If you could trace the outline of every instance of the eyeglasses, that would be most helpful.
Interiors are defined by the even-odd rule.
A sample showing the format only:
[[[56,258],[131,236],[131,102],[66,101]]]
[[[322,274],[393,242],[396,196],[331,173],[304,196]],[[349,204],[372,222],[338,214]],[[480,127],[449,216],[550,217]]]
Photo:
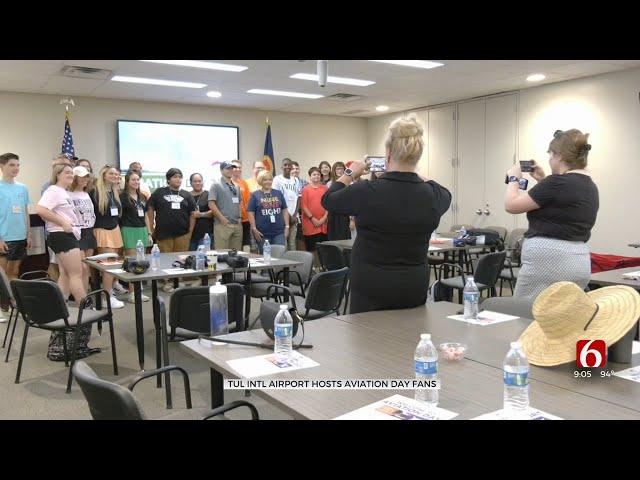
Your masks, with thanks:
[[[564,133],[563,132],[562,130],[561,130],[556,130],[553,135],[555,137],[553,138],[557,138]]]
[[[237,196],[237,191],[236,187],[232,184],[227,184],[229,188],[232,193],[233,196]]]

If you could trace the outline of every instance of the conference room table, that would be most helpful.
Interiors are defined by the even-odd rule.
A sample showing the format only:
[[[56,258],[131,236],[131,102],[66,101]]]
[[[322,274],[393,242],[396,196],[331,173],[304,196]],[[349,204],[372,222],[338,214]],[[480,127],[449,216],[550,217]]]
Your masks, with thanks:
[[[640,266],[630,267],[619,269],[605,271],[592,274],[589,283],[600,286],[623,285],[629,286],[640,291],[640,280],[623,278],[623,274],[640,271]]]
[[[92,285],[100,285],[100,273],[109,273],[122,282],[132,283],[134,288],[136,333],[138,354],[140,369],[144,371],[144,340],[142,302],[142,282],[151,281],[152,289],[152,301],[153,319],[156,336],[156,363],[158,368],[162,365],[161,342],[161,328],[167,328],[160,324],[158,302],[154,300],[158,297],[158,287],[157,282],[161,280],[179,280],[200,279],[203,286],[208,285],[208,277],[229,274],[247,272],[247,281],[250,286],[252,270],[260,271],[275,268],[282,268],[284,285],[289,285],[289,270],[303,264],[301,262],[285,259],[272,258],[270,264],[252,265],[242,268],[232,268],[223,262],[218,262],[215,270],[203,270],[199,271],[183,269],[173,265],[181,256],[192,255],[196,252],[160,253],[159,266],[157,270],[148,269],[144,274],[133,274],[122,270],[122,264],[101,263],[93,260],[83,260],[91,267]],[[253,261],[260,261],[264,257],[254,254],[243,254]],[[249,314],[250,297],[248,297],[246,302],[245,321]],[[221,254],[228,253],[228,250],[215,250]],[[158,377],[158,386],[160,386],[160,377]],[[102,308],[99,303],[96,308]]]
[[[478,326],[445,318],[460,309],[459,305],[441,302],[412,310],[374,312],[319,319],[305,323],[305,344],[313,344],[313,348],[298,351],[317,362],[319,366],[265,376],[260,379],[305,380],[367,379],[414,379],[413,355],[421,333],[431,333],[435,344],[447,341],[459,341],[470,345],[465,358],[457,363],[440,358],[439,366],[441,385],[439,407],[458,413],[457,419],[468,419],[500,409],[503,401],[502,362],[509,348],[509,342],[516,339],[529,322],[523,319],[487,326]],[[530,376],[530,398],[532,407],[566,419],[640,419],[640,384],[616,377],[573,378],[574,365],[565,365],[560,367],[546,368],[532,366]],[[396,394],[413,397],[413,390],[258,390],[254,392],[299,419],[331,419]],[[206,340],[181,341],[181,348],[210,364],[213,408],[224,403],[223,378],[236,379],[240,375],[226,362],[236,359],[265,354],[266,350],[236,345],[214,345]],[[266,336],[260,329],[231,334],[224,337],[238,341],[265,342]],[[608,364],[607,369],[621,370],[631,365]]]

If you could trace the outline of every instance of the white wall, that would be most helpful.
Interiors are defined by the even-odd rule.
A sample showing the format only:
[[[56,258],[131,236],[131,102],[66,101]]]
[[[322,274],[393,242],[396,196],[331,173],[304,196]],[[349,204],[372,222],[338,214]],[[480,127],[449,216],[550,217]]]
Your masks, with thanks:
[[[577,128],[590,134],[591,151],[589,155],[589,167],[599,188],[600,208],[596,224],[592,231],[590,245],[592,252],[636,256],[640,256],[640,250],[625,246],[631,241],[640,241],[640,199],[637,194],[640,180],[640,68],[521,90],[519,94],[518,119],[518,152],[521,159],[535,158],[545,165],[548,173],[548,144],[555,130]],[[397,113],[367,120],[367,149],[370,151],[382,147],[388,123],[402,113]]]
[[[228,125],[239,126],[240,152],[245,177],[249,176],[253,161],[262,157],[266,130],[265,119],[268,115],[271,126],[276,168],[279,172],[281,158],[289,157],[299,162],[304,176],[309,168],[323,160],[344,162],[362,157],[366,152],[366,120],[358,118],[238,109],[121,100],[74,97],[76,104],[71,113],[71,126],[77,155],[90,160],[95,169],[105,164],[116,162],[116,120],[121,119]],[[33,202],[40,198],[40,186],[49,178],[51,159],[60,150],[64,124],[64,109],[59,103],[61,96],[0,92],[0,150],[20,155],[22,168],[18,180],[27,185]]]

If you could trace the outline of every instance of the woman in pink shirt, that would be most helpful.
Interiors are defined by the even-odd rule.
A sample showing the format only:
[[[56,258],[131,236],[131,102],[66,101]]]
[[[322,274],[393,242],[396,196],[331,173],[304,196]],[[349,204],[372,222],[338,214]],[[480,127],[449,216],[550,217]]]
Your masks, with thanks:
[[[321,206],[321,198],[328,189],[327,186],[322,184],[322,177],[320,169],[316,167],[312,167],[308,172],[310,183],[302,191],[301,201],[302,219],[302,228],[306,246],[306,250],[313,252],[315,265],[319,267],[319,261],[315,246],[317,242],[327,241],[327,224],[328,212]]]
[[[79,247],[79,241],[81,237],[81,230],[79,226],[82,222],[78,219],[74,205],[67,190],[75,179],[72,168],[67,165],[57,165],[53,167],[50,187],[46,189],[36,207],[36,211],[45,222],[45,229],[49,232],[48,241],[50,247],[54,252],[58,260],[60,275],[58,283],[65,299],[72,293],[78,306],[86,293],[83,283],[81,255]]]

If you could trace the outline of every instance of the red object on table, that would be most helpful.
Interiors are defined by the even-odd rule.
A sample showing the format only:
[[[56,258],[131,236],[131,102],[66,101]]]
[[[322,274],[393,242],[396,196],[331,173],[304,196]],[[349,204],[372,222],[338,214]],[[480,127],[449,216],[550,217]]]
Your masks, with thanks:
[[[631,257],[614,255],[591,253],[591,273],[596,273],[604,271],[612,270],[636,266],[640,266],[640,257]]]

